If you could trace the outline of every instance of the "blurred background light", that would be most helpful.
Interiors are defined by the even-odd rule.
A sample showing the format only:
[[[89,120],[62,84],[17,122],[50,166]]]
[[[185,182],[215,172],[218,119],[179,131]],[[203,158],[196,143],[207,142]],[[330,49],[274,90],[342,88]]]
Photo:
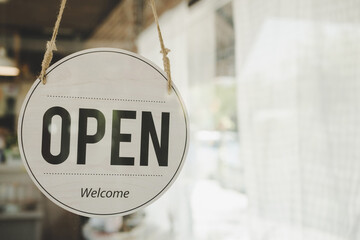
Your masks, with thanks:
[[[18,76],[20,72],[20,71],[16,66],[15,61],[7,56],[5,48],[0,48],[0,76]]]

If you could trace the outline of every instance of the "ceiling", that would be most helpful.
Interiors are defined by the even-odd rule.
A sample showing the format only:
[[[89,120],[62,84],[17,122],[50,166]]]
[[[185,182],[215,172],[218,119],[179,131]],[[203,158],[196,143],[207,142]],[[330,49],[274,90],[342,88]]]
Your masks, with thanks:
[[[45,50],[46,43],[51,37],[54,24],[58,13],[61,0],[0,0],[0,47],[5,47],[9,56],[17,59],[19,65],[26,65],[32,73],[37,74],[40,70],[40,66]],[[87,39],[106,18],[110,13],[122,0],[68,0],[66,6],[57,38],[58,51],[54,52],[54,57],[53,62],[72,52],[80,50],[83,42]]]
[[[6,32],[9,33],[17,33],[23,36],[36,37],[40,38],[50,36],[54,25],[61,0],[6,0],[8,1],[2,4],[0,0],[0,33]],[[64,37],[68,38],[75,37],[87,37],[104,19],[109,13],[121,0],[68,0],[61,24],[61,27],[59,33],[59,38]]]
[[[142,29],[150,24],[154,20],[150,7],[147,6],[145,0],[133,0],[129,1],[115,0],[67,0],[66,8],[64,12],[56,41],[57,50],[54,53],[53,63],[71,53],[76,52],[85,48],[96,47],[99,43],[102,46],[112,46],[113,43],[120,44],[122,48],[129,49],[135,51],[134,42],[134,37]],[[7,55],[16,60],[18,66],[27,68],[31,74],[36,75],[40,72],[41,64],[44,54],[46,46],[46,42],[50,40],[58,12],[61,0],[0,0],[0,47],[5,47],[7,51]],[[183,0],[157,0],[156,2],[159,16],[165,11],[175,6]]]

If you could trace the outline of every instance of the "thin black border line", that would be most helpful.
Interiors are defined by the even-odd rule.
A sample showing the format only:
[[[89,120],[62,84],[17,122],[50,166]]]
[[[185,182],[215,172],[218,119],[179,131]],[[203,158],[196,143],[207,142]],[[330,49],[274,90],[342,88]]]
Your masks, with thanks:
[[[22,118],[21,127],[20,131],[23,154],[28,167],[31,173],[36,181],[46,193],[59,203],[67,207],[67,208],[75,210],[75,211],[91,215],[108,216],[117,215],[135,211],[137,209],[141,208],[141,207],[150,203],[156,198],[164,192],[173,181],[179,170],[183,165],[184,157],[187,151],[188,133],[188,122],[186,116],[186,111],[182,101],[173,85],[172,88],[177,96],[182,108],[185,121],[185,127],[186,135],[183,154],[180,163],[173,176],[170,180],[161,191],[152,198],[146,202],[142,204],[137,207],[121,212],[109,213],[105,214],[99,213],[92,213],[76,209],[65,204],[60,201],[50,194],[40,183],[35,176],[30,167],[25,154],[23,140],[23,123],[27,106],[34,92],[40,83],[41,81],[37,79],[38,82],[29,96],[23,111]],[[51,72],[62,64],[74,58],[79,57],[83,55],[101,52],[104,53],[116,53],[126,55],[137,59],[145,63],[151,67],[155,70],[167,81],[169,80],[155,67],[151,63],[144,60],[134,55],[124,52],[120,51],[106,50],[96,50],[93,51],[82,53],[75,55],[59,63],[46,73],[46,76],[51,73]]]

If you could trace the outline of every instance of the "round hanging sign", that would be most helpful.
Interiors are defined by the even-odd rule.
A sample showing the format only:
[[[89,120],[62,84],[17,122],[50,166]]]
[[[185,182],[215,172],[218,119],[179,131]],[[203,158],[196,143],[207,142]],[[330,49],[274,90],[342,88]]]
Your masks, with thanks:
[[[176,87],[172,84],[172,92],[168,95],[167,88],[168,82],[164,72],[150,62],[139,55],[118,49],[101,48],[86,50],[70,55],[51,66],[47,72],[47,82],[44,86],[38,78],[28,93],[22,107],[19,119],[18,133],[20,152],[27,170],[33,181],[46,196],[60,206],[74,213],[86,216],[108,216],[129,214],[151,203],[161,196],[177,178],[185,160],[189,140],[188,119],[185,107]]]

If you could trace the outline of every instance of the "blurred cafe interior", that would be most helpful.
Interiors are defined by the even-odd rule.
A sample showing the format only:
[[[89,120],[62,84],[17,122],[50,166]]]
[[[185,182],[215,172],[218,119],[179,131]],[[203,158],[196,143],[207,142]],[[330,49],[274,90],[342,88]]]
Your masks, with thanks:
[[[183,170],[174,185],[159,200],[142,210],[123,217],[101,218],[89,218],[76,215],[61,208],[43,196],[30,179],[21,159],[17,142],[17,122],[22,103],[28,91],[39,75],[47,43],[51,37],[59,6],[60,0],[0,0],[0,239],[9,240],[111,240],[192,240],[360,240],[360,0],[155,0],[165,44],[171,51],[169,55],[173,80],[184,99],[189,114],[191,135],[188,154]],[[140,54],[162,68],[162,57],[154,18],[147,0],[68,0],[58,34],[52,63],[80,50],[99,47],[119,48]]]

